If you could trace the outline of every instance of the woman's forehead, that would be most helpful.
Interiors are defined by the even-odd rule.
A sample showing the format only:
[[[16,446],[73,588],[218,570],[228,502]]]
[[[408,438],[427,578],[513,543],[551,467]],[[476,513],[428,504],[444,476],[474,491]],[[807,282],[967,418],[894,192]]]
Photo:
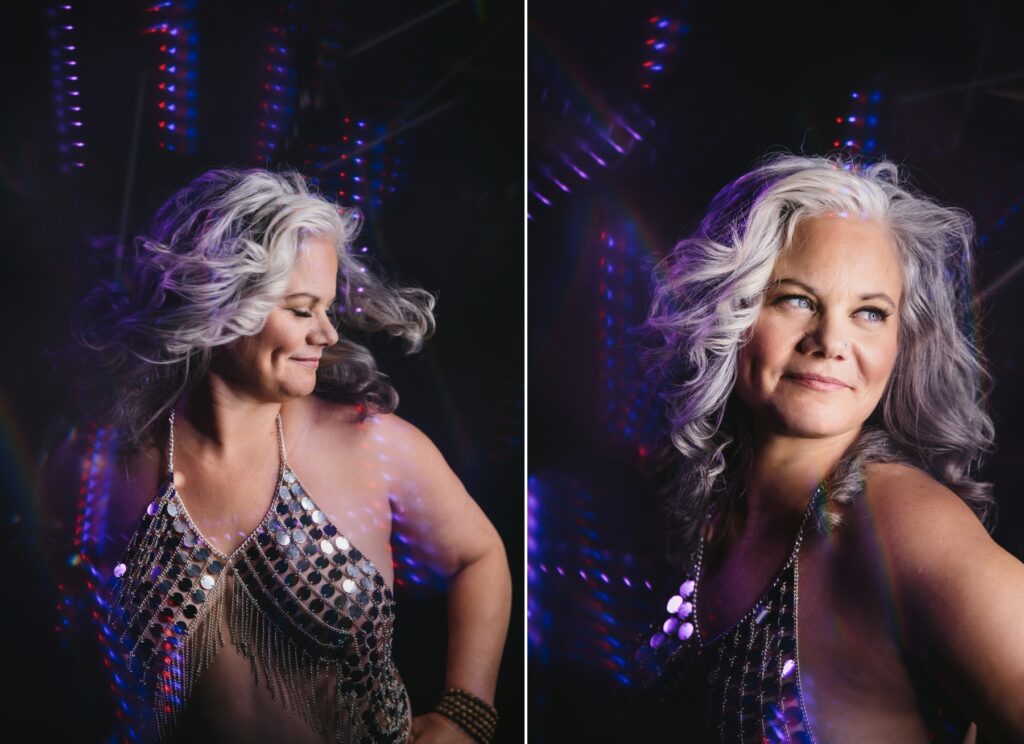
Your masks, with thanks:
[[[299,246],[288,286],[288,293],[304,291],[324,297],[333,295],[338,267],[338,259],[334,243],[325,239],[308,239]]]
[[[858,219],[821,217],[806,220],[796,227],[792,241],[780,254],[772,272],[772,281],[795,275],[799,278],[816,280],[822,285],[849,286],[871,285],[864,290],[898,292],[903,286],[902,267],[898,250],[890,233],[886,227],[876,222]]]

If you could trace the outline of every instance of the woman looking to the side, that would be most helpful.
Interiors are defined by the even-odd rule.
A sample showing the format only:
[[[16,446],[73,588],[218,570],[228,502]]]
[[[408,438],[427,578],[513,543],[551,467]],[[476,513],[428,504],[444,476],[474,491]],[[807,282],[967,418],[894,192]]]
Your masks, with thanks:
[[[993,505],[990,486],[974,476],[995,435],[984,407],[986,372],[968,335],[973,224],[967,215],[911,191],[895,164],[784,155],[775,157],[720,191],[696,234],[678,244],[660,266],[648,325],[659,337],[651,356],[665,383],[677,473],[668,505],[682,570],[662,616],[636,657],[649,673],[645,697],[664,700],[651,729],[683,731],[695,741],[910,742],[974,740],[972,722],[994,741],[1024,741],[1024,565],[992,541],[983,524]]]
[[[352,249],[357,217],[310,191],[300,174],[222,169],[205,173],[172,197],[157,213],[150,235],[140,239],[129,287],[111,283],[88,298],[96,319],[80,336],[101,371],[95,403],[99,426],[82,427],[48,464],[48,501],[74,534],[67,537],[90,590],[78,622],[94,618],[86,642],[98,637],[116,703],[117,736],[125,740],[416,742],[487,742],[494,729],[493,695],[509,614],[510,576],[501,539],[428,438],[393,413],[398,397],[359,339],[380,331],[402,339],[414,351],[433,329],[433,298],[423,290],[393,286],[374,274]],[[416,560],[450,580],[447,691],[436,711],[414,718],[404,685],[391,657],[392,635],[414,618],[395,619],[392,525]]]

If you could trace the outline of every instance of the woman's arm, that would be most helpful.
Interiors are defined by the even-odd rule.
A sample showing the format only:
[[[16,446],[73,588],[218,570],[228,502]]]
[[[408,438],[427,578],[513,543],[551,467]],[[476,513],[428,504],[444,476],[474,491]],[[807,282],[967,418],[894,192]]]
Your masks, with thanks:
[[[430,440],[415,427],[393,415],[379,416],[384,436],[395,446],[387,448],[396,453],[398,478],[392,484],[393,511],[397,530],[417,560],[448,580],[448,645],[445,688],[461,688],[493,705],[499,665],[508,627],[511,602],[511,577],[504,547],[498,533]]]
[[[1024,742],[1024,564],[995,543],[962,499],[923,473],[910,468],[878,469],[868,490],[869,503],[892,574],[905,646],[923,661],[958,704],[977,721],[979,731],[994,742]]]

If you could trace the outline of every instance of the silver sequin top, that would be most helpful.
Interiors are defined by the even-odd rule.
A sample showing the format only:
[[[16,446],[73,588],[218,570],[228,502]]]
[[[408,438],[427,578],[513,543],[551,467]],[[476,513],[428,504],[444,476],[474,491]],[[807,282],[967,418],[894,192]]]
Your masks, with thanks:
[[[667,600],[664,618],[649,629],[634,657],[633,694],[651,735],[678,734],[678,740],[738,744],[761,744],[765,742],[808,744],[816,741],[804,691],[798,645],[799,555],[804,536],[811,530],[826,493],[820,486],[810,501],[790,554],[774,579],[752,608],[729,628],[711,638],[701,630],[698,618],[698,600],[703,566],[704,540],[699,542],[676,593]],[[915,681],[921,716],[931,742],[961,742],[970,722],[925,673],[908,661],[908,670]]]
[[[406,742],[409,732],[409,702],[391,655],[395,598],[375,565],[327,519],[286,461],[280,415],[277,419],[281,461],[278,483],[263,521],[229,556],[220,552],[198,531],[173,483],[173,416],[172,412],[168,475],[160,496],[149,505],[106,587],[106,624],[103,630],[108,642],[111,671],[120,700],[119,719],[135,740],[164,740],[172,734],[194,686],[224,643],[220,620],[227,613],[231,643],[250,661],[257,684],[265,684],[275,698],[331,741],[351,743]]]
[[[807,716],[801,685],[797,646],[798,554],[814,503],[812,499],[788,558],[770,586],[753,607],[732,626],[711,639],[700,628],[697,611],[704,545],[701,539],[679,591],[667,600],[665,617],[646,638],[634,659],[639,663],[638,680],[667,699],[663,710],[671,710],[672,721],[661,725],[685,735],[682,740],[737,743],[788,742],[807,744],[815,741]]]

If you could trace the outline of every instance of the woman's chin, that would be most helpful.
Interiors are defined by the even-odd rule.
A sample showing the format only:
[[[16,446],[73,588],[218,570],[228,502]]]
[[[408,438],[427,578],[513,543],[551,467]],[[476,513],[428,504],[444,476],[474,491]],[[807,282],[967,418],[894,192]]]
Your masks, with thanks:
[[[796,437],[812,439],[819,439],[839,436],[849,431],[857,425],[852,421],[838,421],[825,417],[812,417],[804,415],[800,416],[786,417],[778,419],[775,428],[778,433]]]

